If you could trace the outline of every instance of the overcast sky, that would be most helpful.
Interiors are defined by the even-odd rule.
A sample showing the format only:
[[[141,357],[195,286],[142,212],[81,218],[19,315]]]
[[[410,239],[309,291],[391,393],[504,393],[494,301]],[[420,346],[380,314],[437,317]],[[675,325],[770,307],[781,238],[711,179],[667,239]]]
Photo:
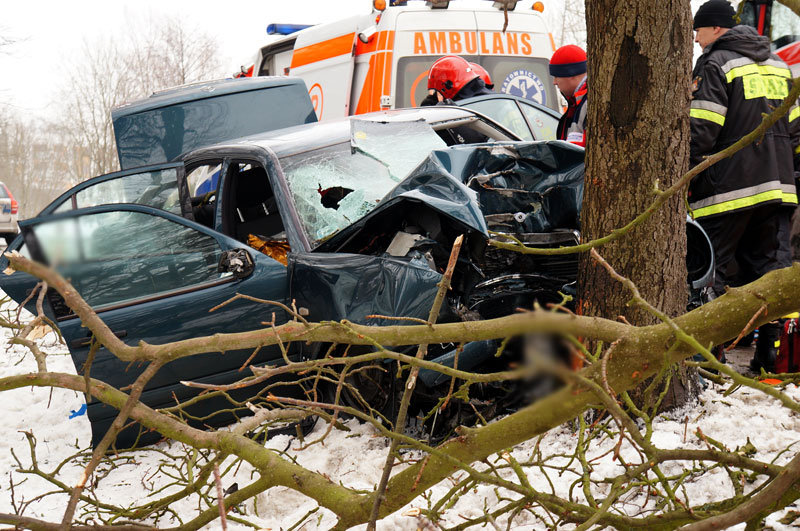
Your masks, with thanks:
[[[0,36],[13,39],[16,43],[0,50],[0,106],[9,106],[21,116],[51,117],[57,111],[53,101],[54,90],[64,72],[63,62],[81,51],[83,44],[130,31],[131,21],[166,15],[184,17],[189,28],[197,28],[217,38],[227,73],[233,74],[242,65],[250,62],[259,46],[267,42],[266,27],[271,22],[304,23],[318,23],[358,13],[369,13],[372,0],[71,0],[1,0]],[[545,0],[546,15],[553,21],[554,10],[563,9],[563,0]],[[693,12],[703,0],[691,0]]]
[[[5,47],[0,54],[0,105],[10,105],[23,116],[32,113],[46,117],[53,111],[52,92],[63,72],[58,65],[81,50],[84,40],[91,42],[126,30],[126,22],[133,20],[147,20],[149,16],[176,15],[187,20],[189,28],[197,28],[217,38],[226,71],[232,73],[251,60],[259,46],[267,42],[266,27],[271,22],[316,23],[370,10],[372,0],[53,0],[0,0],[0,35],[18,41],[13,46]]]

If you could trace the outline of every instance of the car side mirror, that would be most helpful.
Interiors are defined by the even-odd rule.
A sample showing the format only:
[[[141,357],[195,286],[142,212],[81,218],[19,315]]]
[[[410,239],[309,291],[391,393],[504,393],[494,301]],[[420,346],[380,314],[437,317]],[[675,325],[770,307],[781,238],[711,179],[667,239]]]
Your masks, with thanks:
[[[247,278],[253,272],[255,265],[250,253],[245,249],[224,250],[221,256],[218,264],[217,271],[221,273],[232,273],[235,279]]]

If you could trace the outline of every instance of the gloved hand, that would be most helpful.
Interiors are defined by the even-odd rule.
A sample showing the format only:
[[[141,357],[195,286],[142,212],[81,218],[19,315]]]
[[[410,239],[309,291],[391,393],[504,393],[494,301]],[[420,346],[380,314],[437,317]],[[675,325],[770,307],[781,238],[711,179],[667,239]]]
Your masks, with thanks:
[[[420,103],[420,106],[431,106],[439,104],[438,95],[435,93],[432,94],[428,94]]]

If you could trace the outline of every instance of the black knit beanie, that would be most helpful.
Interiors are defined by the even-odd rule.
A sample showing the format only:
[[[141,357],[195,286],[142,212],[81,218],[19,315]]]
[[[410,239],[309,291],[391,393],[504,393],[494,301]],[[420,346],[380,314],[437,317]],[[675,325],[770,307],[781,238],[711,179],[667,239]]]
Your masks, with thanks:
[[[717,26],[727,28],[732,28],[735,24],[734,18],[735,12],[733,8],[727,0],[710,0],[700,6],[694,18],[693,29],[697,29],[703,27],[712,27]]]

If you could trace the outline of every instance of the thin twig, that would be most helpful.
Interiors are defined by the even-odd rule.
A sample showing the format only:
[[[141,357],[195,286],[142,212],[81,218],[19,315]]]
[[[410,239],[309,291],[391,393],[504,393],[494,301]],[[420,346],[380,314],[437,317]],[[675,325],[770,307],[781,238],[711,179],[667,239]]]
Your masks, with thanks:
[[[428,322],[433,325],[438,317],[444,297],[450,286],[451,280],[464,237],[460,234],[454,241],[447,267],[441,281],[435,298],[429,314]],[[399,443],[397,439],[393,439],[390,448],[375,495],[372,511],[367,527],[367,531],[375,531],[376,523],[380,513],[380,508],[386,489]],[[410,403],[410,399],[416,385],[417,376],[419,372],[419,366],[414,366],[409,373],[401,400],[395,427],[395,432],[400,433],[405,429],[407,411]],[[427,351],[427,344],[420,344],[417,351],[416,358],[420,359],[424,358]]]
[[[228,530],[227,529],[226,510],[225,510],[223,489],[218,465],[215,463],[213,468],[214,480],[216,488],[219,512],[221,523],[221,529],[224,531]]]
[[[764,304],[751,318],[745,326],[741,331],[737,337],[730,345],[725,348],[725,351],[729,351],[736,347],[739,341],[750,331],[751,327],[755,321],[762,313],[766,316],[768,312],[767,304]]]

